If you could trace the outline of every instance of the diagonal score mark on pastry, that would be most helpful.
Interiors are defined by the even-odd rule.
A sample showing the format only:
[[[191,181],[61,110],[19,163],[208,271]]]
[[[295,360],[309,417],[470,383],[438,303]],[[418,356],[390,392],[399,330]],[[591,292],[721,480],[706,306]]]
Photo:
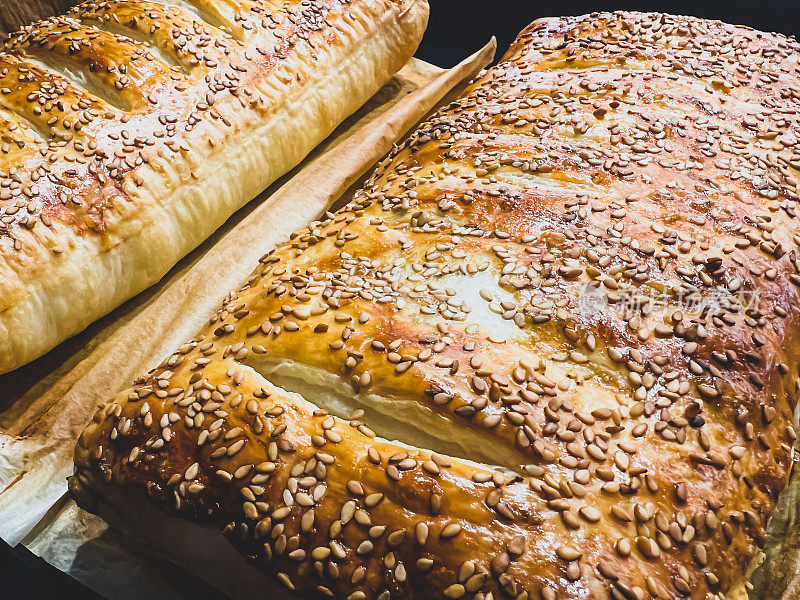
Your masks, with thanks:
[[[428,11],[426,0],[164,0],[86,1],[63,15],[23,28],[0,47],[0,244],[0,374],[36,358],[156,281],[238,209],[295,165],[381,87],[411,58],[422,36]]]
[[[349,205],[313,224],[267,255],[240,290],[232,292],[198,335],[99,411],[77,443],[72,490],[79,502],[102,513],[112,499],[129,527],[156,513],[152,544],[166,551],[181,519],[218,528],[254,567],[236,572],[246,584],[261,570],[294,592],[354,600],[402,598],[699,599],[746,598],[749,573],[760,558],[767,521],[789,476],[795,433],[791,420],[797,399],[800,262],[797,257],[799,47],[795,40],[711,21],[657,14],[605,13],[537,21],[524,31],[503,60],[422,126],[380,166]],[[198,571],[213,570],[199,550],[190,561]],[[234,552],[218,540],[209,555]]]

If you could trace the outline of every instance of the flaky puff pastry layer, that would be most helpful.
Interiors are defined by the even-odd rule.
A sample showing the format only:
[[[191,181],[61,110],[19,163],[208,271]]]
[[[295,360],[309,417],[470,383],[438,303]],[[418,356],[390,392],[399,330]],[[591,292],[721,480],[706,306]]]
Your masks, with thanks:
[[[255,582],[263,572],[297,593],[349,599],[715,599],[743,597],[776,500],[787,482],[795,437],[792,421],[798,390],[798,178],[799,44],[789,39],[715,22],[657,14],[606,13],[536,22],[522,32],[503,60],[421,127],[381,165],[350,205],[311,226],[265,257],[241,290],[232,292],[199,335],[99,411],[77,444],[73,492],[85,506],[116,496],[130,526],[156,511],[165,523],[192,522],[220,530],[253,566],[240,577]],[[166,552],[169,546],[170,524],[151,541]],[[232,553],[216,541],[210,556]]]
[[[162,277],[184,255],[221,225],[232,213],[291,168],[377,90],[411,57],[424,31],[428,12],[426,0],[234,0],[150,1],[87,1],[62,16],[24,28],[0,49],[0,374],[34,359]]]

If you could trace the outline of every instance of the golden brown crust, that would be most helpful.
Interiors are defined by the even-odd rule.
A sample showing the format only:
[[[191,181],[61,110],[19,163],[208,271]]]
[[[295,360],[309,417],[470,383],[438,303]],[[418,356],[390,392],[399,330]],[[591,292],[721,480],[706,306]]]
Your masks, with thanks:
[[[63,15],[21,29],[0,50],[0,307],[0,373],[26,363],[156,280],[239,207],[291,167],[410,58],[422,34],[428,10],[424,0],[294,0],[274,3],[261,0],[194,0],[173,6],[145,0],[90,0]]]
[[[240,291],[231,294],[199,335],[100,412],[79,441],[76,457],[78,487],[145,490],[163,508],[221,525],[244,554],[293,589],[344,598],[607,598],[720,598],[742,593],[778,495],[786,485],[795,435],[791,422],[798,388],[797,342],[800,232],[795,222],[800,156],[795,149],[800,101],[799,45],[792,40],[720,23],[658,14],[607,13],[538,21],[523,31],[504,59],[410,137],[380,167],[350,205],[294,236],[291,242],[269,254]],[[347,422],[319,412],[280,384],[332,409],[346,405],[374,412],[379,435],[422,442],[463,457],[447,458],[375,438],[357,414]],[[478,466],[462,458],[499,464],[500,469]]]

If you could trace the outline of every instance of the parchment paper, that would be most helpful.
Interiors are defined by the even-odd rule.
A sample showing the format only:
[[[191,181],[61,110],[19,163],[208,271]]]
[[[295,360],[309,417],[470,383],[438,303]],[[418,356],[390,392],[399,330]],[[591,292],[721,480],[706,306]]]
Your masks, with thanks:
[[[23,543],[36,554],[109,598],[187,598],[223,596],[192,576],[122,539],[99,519],[79,509],[66,495],[66,477],[72,473],[72,453],[76,438],[98,407],[142,373],[154,367],[178,345],[193,336],[230,290],[238,287],[254,268],[258,258],[295,231],[315,219],[349,190],[382,155],[432,108],[451,95],[491,61],[496,47],[494,38],[483,49],[448,71],[414,59],[368,103],[350,118],[301,165],[236,214],[219,231],[174,268],[161,282],[36,362],[0,378],[0,538],[11,544]]]

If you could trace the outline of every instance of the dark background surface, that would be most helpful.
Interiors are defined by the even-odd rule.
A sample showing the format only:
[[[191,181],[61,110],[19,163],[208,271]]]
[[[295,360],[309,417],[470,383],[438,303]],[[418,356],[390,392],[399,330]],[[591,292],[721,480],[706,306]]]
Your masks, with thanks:
[[[691,1],[659,0],[573,0],[566,2],[535,0],[429,0],[431,7],[430,23],[417,57],[442,66],[451,66],[459,61],[464,55],[478,49],[492,34],[498,38],[498,57],[504,52],[520,30],[536,18],[563,15],[578,15],[605,10],[659,11],[721,20],[736,24],[748,25],[757,29],[780,32],[790,35],[800,36],[800,0],[697,0]]]
[[[519,30],[535,18],[563,14],[581,14],[602,10],[627,10],[660,11],[718,19],[770,31],[777,31],[791,35],[800,34],[800,7],[797,0],[768,0],[764,2],[733,0],[703,1],[601,1],[589,2],[574,0],[565,4],[527,0],[429,0],[432,6],[430,25],[418,54],[420,58],[441,66],[451,66],[468,54],[478,49],[494,34],[498,40],[498,55],[502,55]],[[98,596],[49,566],[22,548],[12,550],[0,540],[0,598],[12,598],[16,600],[101,600]],[[8,30],[46,11],[49,6],[66,6],[71,0],[0,0],[0,32]]]

